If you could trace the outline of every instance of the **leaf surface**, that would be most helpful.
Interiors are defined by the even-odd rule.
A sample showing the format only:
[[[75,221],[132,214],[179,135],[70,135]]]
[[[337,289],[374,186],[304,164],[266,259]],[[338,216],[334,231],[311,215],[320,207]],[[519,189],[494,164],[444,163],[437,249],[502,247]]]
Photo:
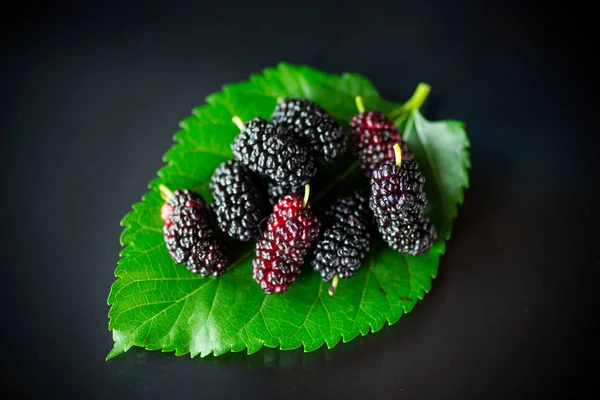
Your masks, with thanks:
[[[343,341],[380,330],[385,323],[393,324],[429,292],[460,204],[463,200],[463,189],[468,187],[469,145],[463,124],[457,121],[428,122],[415,107],[405,107],[384,100],[366,78],[355,74],[331,75],[306,67],[282,63],[242,82],[225,86],[222,92],[208,96],[206,105],[193,109],[192,116],[182,121],[173,146],[164,156],[165,165],[149,186],[150,190],[123,219],[122,250],[109,296],[109,328],[113,333],[114,347],[106,358],[111,358],[135,346],[194,356],[219,355],[231,351],[256,352],[263,346],[293,349],[303,346],[305,351],[312,351],[325,344],[330,348]],[[239,131],[231,119],[235,114],[245,120],[258,116],[269,118],[279,97],[305,97],[321,105],[345,125],[357,112],[354,98],[361,95],[367,109],[377,109],[394,116],[427,179],[426,188],[429,200],[428,213],[440,233],[437,241],[427,254],[418,257],[404,256],[376,241],[357,277],[341,281],[334,296],[327,295],[329,284],[322,282],[318,274],[307,268],[285,294],[266,296],[251,277],[252,244],[238,244],[233,250],[239,255],[233,268],[219,279],[204,278],[190,273],[185,267],[173,263],[164,245],[160,208],[163,202],[157,188],[161,182],[171,188],[188,188],[198,190],[207,201],[211,200],[208,183],[213,172],[220,163],[233,157],[229,146]],[[312,200],[324,204],[340,188],[349,186],[363,175],[355,163],[348,158],[332,166],[328,178],[314,182]]]

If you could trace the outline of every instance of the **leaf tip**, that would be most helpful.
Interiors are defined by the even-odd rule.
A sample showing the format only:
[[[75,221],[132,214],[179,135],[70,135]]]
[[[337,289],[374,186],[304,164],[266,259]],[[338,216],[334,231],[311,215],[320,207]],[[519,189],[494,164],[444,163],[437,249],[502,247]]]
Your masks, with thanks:
[[[121,354],[124,352],[122,348],[119,349],[118,350],[116,346],[106,355],[105,360],[108,361]]]

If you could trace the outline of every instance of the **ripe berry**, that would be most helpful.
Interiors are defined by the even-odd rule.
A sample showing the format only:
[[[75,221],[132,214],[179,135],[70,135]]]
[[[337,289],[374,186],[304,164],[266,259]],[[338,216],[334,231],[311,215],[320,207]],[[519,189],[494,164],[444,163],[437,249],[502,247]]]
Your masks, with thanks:
[[[299,269],[299,265],[286,261],[279,251],[275,241],[267,239],[258,239],[256,246],[256,256],[253,260],[253,279],[259,284],[261,288],[266,294],[281,293],[286,292],[290,284],[294,282]]]
[[[235,158],[256,173],[264,175],[281,185],[290,187],[297,186],[302,186],[309,183],[316,173],[316,168],[314,160],[307,147],[300,144],[295,137],[285,127],[280,125],[276,126],[260,118],[255,118],[242,125],[240,134],[235,139],[231,147]],[[239,122],[239,117],[233,119]]]
[[[302,264],[303,260],[319,233],[320,223],[317,218],[312,212],[310,203],[304,204],[303,196],[296,194],[282,196],[275,205],[267,223],[265,237],[269,238],[275,242],[279,250],[284,257],[298,264]]]
[[[314,241],[318,236],[320,224],[317,218],[311,211],[311,205],[307,203],[308,193],[308,184],[304,200],[301,195],[295,194],[285,195],[276,203],[270,216],[263,236],[256,244],[256,256],[253,262],[253,278],[267,294],[284,292],[293,281],[298,273],[306,255]]]
[[[231,237],[238,240],[247,241],[260,235],[259,223],[267,217],[269,210],[266,199],[266,195],[261,190],[261,183],[259,177],[238,161],[230,160],[221,164],[214,172],[209,187],[214,198],[211,207],[219,229]]]
[[[421,220],[411,223],[398,226],[399,225],[393,225],[388,228],[389,232],[386,236],[393,237],[393,248],[404,254],[417,255],[425,253],[431,248],[437,236],[435,228],[428,218],[426,217]],[[397,230],[393,230],[396,228],[400,228]],[[391,241],[387,239],[388,243]]]
[[[311,263],[315,271],[320,272],[323,280],[328,282],[336,277],[341,279],[353,277],[356,273],[369,249],[370,239],[370,215],[367,198],[359,192],[354,192],[351,196],[340,199],[326,211],[327,220],[326,225],[315,246],[314,257]]]
[[[316,104],[306,99],[291,98],[287,98],[280,101],[277,105],[272,115],[272,122],[277,125],[282,125],[294,132],[313,151],[323,156],[326,162],[332,163],[340,154],[345,153],[346,147],[346,137],[340,124],[322,108]]]
[[[398,142],[401,147],[403,160],[413,160],[414,156],[408,150],[408,148],[393,122],[387,118],[380,111],[370,111],[368,112],[361,112],[353,117],[349,124],[350,126],[349,135],[353,144],[354,152],[358,155],[361,166],[367,177],[370,177],[373,171],[384,161],[393,161],[395,157],[393,147]]]
[[[383,163],[373,171],[371,179],[371,195],[369,205],[375,217],[379,231],[389,246],[405,254],[416,255],[427,252],[431,247],[437,236],[435,229],[425,214],[427,199],[423,187],[425,179],[418,169],[416,162],[412,160],[401,160],[400,154],[397,154],[396,163],[389,161]],[[400,147],[396,146],[397,153],[400,153]]]
[[[191,272],[199,274],[204,277],[213,276],[219,276],[226,272],[225,268],[228,262],[221,245],[214,236],[214,232],[209,223],[209,219],[204,200],[199,194],[189,190],[177,190],[173,193],[162,184],[160,188],[167,203],[161,208],[161,215],[164,221],[163,233],[167,248],[171,256],[176,263],[185,265]]]

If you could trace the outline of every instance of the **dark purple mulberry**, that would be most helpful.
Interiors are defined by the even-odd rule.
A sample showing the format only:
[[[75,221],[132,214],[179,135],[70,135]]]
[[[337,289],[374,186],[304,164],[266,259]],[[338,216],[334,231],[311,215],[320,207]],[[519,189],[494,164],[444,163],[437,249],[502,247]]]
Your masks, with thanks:
[[[414,255],[425,253],[430,249],[437,236],[435,229],[425,214],[427,199],[423,187],[425,179],[418,169],[416,162],[411,160],[402,160],[400,167],[392,161],[383,162],[373,172],[371,178],[371,188],[370,207],[373,212],[379,231],[389,246],[403,253]]]
[[[172,193],[162,185],[160,190],[168,196],[167,203],[163,206],[161,214],[164,221],[163,234],[168,251],[175,262],[186,266],[191,272],[199,274],[204,277],[213,276],[219,276],[226,272],[227,259],[224,253],[222,245],[216,239],[212,228],[209,223],[209,218],[204,201],[200,195],[190,190],[177,190]]]
[[[210,207],[216,219],[218,228],[232,238],[239,240],[246,241],[260,236],[260,222],[268,216],[270,208],[266,199],[266,195],[261,188],[260,178],[238,161],[230,160],[221,164],[214,172],[209,187],[213,197],[213,202]]]
[[[340,199],[326,211],[326,224],[315,246],[314,257],[311,263],[313,268],[321,274],[323,281],[330,282],[336,274],[339,278],[346,278],[353,277],[362,263],[370,245],[370,225],[371,218],[368,206],[368,200],[360,192],[356,192],[351,196]]]
[[[316,168],[314,160],[307,147],[300,144],[295,137],[295,135],[289,134],[287,129],[280,125],[274,125],[260,118],[254,118],[244,124],[240,134],[235,139],[231,147],[235,158],[241,162],[254,172],[266,176],[278,184],[289,187],[302,186],[309,183],[316,173]]]
[[[282,125],[295,133],[311,150],[323,156],[326,162],[330,163],[334,161],[337,157],[345,152],[347,147],[346,136],[341,125],[321,107],[307,99],[287,98],[280,101],[277,105],[272,115],[272,122],[278,125]]]
[[[361,166],[367,177],[370,177],[372,172],[381,163],[385,161],[393,161],[395,158],[393,147],[396,143],[400,144],[402,151],[402,158],[405,160],[413,160],[414,156],[410,153],[406,144],[403,140],[394,123],[378,111],[361,112],[352,118],[349,124],[350,126],[349,135],[353,143],[354,152],[358,155]]]

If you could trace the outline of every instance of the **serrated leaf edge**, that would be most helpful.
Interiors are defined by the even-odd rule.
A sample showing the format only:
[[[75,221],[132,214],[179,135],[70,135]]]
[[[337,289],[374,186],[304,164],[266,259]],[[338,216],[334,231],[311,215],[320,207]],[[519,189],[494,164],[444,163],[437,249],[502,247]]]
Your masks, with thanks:
[[[182,146],[183,142],[180,137],[180,130],[173,137],[174,144],[167,152],[163,158],[165,164],[158,172],[158,177],[152,180],[147,187],[152,190],[143,195],[141,201],[132,205],[132,210],[123,217],[120,224],[123,228],[120,241],[123,248],[120,254],[125,253],[128,247],[135,247],[135,242],[133,238],[125,239],[133,228],[133,224],[128,224],[127,220],[138,211],[135,208],[143,206],[150,196],[154,195],[158,195],[158,185],[163,182],[163,172],[173,164],[169,154],[175,149]],[[286,348],[286,350],[291,350],[303,347],[305,352],[313,351],[325,345],[330,348],[338,344],[340,340],[344,343],[351,341],[359,334],[362,336],[379,331],[385,324],[391,325],[397,322],[403,314],[410,312],[419,300],[423,300],[425,294],[429,292],[431,288],[431,282],[436,276],[438,272],[431,274],[428,278],[427,289],[416,295],[414,301],[410,301],[409,304],[402,306],[402,314],[394,321],[390,321],[387,316],[381,326],[376,326],[371,322],[368,323],[369,327],[366,331],[358,331],[357,334],[350,337],[342,333],[338,339],[332,343],[325,341],[317,347],[308,349],[308,344],[302,340],[299,345]],[[232,344],[218,351],[214,349],[206,353],[194,352],[189,349],[183,352],[178,352],[177,349],[171,350],[160,349],[164,352],[174,352],[178,355],[183,355],[189,353],[192,358],[199,354],[203,357],[213,354],[216,356],[227,352],[242,351],[246,349],[248,354],[252,354],[258,351],[263,347],[267,347],[274,348],[281,347],[281,342],[273,346],[267,346],[263,340],[259,340],[263,343],[250,350],[247,344],[239,350],[234,350]],[[108,354],[106,358],[108,360],[126,351],[131,347],[140,345],[133,343],[130,345],[125,344],[125,338],[131,336],[131,333],[124,335],[122,331],[113,330],[114,347]],[[190,131],[184,122],[191,118],[197,118],[198,110],[203,107],[214,106],[218,104],[225,105],[219,102],[220,98],[230,85],[225,85],[222,92],[209,95],[205,99],[207,104],[193,109],[192,116],[183,120],[180,126],[183,131]],[[337,76],[334,74],[327,74],[305,65],[296,67],[291,64],[283,62],[274,67],[264,69],[262,73],[265,76],[272,72],[287,68],[306,69],[332,76]],[[440,246],[437,256],[439,266],[439,258],[446,252],[446,245],[445,241],[451,237],[449,231],[445,239],[438,239]],[[467,172],[467,183],[461,187],[460,194],[460,201],[456,204],[462,204],[464,198],[463,191],[469,187]],[[346,79],[351,76],[358,76],[362,79],[367,79],[357,74],[343,73],[340,78]],[[384,101],[386,104],[378,107],[382,109],[391,107],[392,103]],[[462,168],[470,169],[470,163],[467,157],[466,163]],[[371,261],[368,270],[369,275],[374,274]],[[185,296],[186,299],[204,286],[202,286]],[[323,290],[322,283],[315,304],[319,299]],[[262,305],[254,317],[250,318],[249,322],[262,312]],[[112,305],[111,301],[112,287],[107,302],[108,305]],[[469,143],[466,134],[464,135],[466,142],[465,150]],[[250,82],[256,76],[260,76],[260,74],[255,74],[250,77]],[[123,277],[115,273],[117,280]],[[365,279],[365,291],[369,280]],[[358,306],[357,313],[361,312],[362,307]],[[211,153],[223,157],[226,155],[215,153]],[[452,217],[453,221],[456,217],[456,211]],[[121,265],[121,257],[116,265]],[[181,299],[173,303],[175,304],[180,303]],[[229,110],[232,117],[235,114]],[[410,285],[412,294],[413,285]],[[459,120],[454,122],[462,123]],[[409,264],[407,260],[407,269]]]

